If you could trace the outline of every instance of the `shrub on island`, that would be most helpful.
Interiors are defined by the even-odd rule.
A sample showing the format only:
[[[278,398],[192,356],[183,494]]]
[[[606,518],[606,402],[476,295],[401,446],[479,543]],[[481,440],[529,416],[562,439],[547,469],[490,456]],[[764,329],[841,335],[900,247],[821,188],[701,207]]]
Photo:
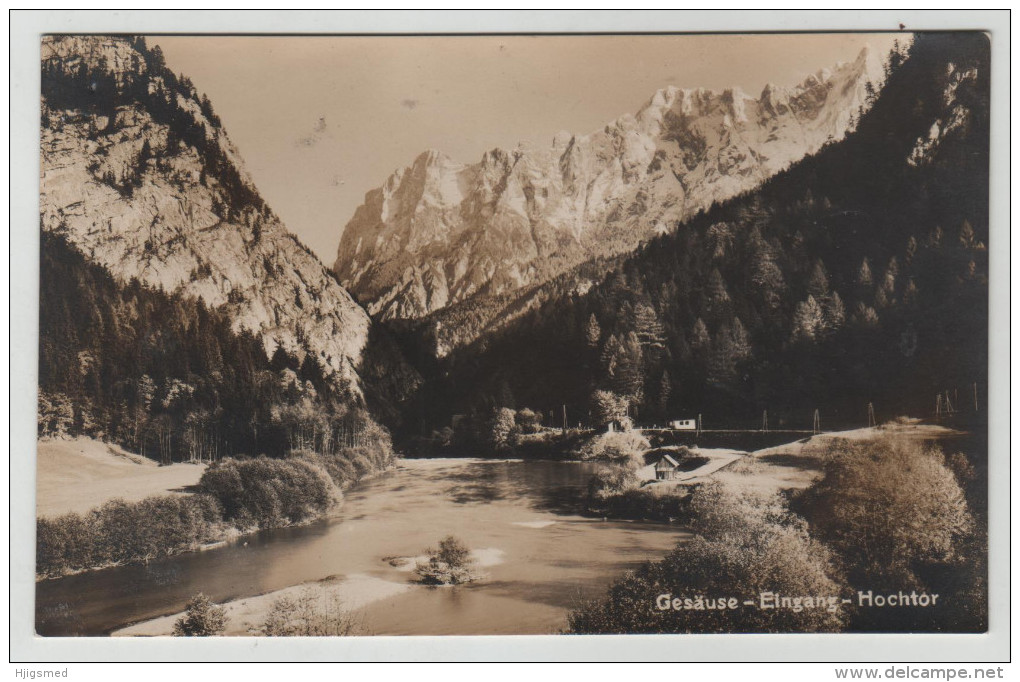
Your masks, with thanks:
[[[415,572],[421,583],[429,585],[454,585],[469,582],[478,578],[470,569],[473,562],[470,557],[470,550],[457,538],[451,535],[440,541],[438,549],[426,549],[427,560],[416,565]]]

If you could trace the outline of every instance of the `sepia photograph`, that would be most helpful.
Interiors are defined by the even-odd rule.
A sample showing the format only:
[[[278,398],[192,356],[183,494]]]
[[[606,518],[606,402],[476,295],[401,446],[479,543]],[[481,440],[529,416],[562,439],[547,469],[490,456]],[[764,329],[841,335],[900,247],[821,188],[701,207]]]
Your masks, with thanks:
[[[38,347],[33,630],[38,638],[306,637],[894,633],[986,633],[989,628],[989,347],[990,241],[990,35],[975,30],[929,31],[415,35],[55,32],[39,35]]]

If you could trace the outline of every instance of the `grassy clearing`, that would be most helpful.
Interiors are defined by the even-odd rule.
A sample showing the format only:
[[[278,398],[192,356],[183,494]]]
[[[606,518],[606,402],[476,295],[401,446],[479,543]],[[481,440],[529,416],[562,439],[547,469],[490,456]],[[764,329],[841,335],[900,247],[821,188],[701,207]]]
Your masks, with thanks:
[[[119,446],[84,437],[72,439],[47,439],[38,441],[37,454],[36,514],[41,517],[53,517],[72,512],[85,513],[115,498],[135,503],[149,496],[164,495],[185,495],[197,484],[206,468],[204,464],[177,463],[170,466],[159,466],[156,462],[125,450]]]

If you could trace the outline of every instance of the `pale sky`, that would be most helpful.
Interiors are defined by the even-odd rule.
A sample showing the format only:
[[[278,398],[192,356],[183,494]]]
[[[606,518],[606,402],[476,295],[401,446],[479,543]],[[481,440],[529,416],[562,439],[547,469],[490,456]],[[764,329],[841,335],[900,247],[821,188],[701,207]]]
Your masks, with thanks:
[[[625,113],[634,113],[659,89],[668,85],[719,90],[736,86],[756,97],[767,82],[794,86],[810,73],[855,58],[865,44],[883,55],[901,34],[793,34],[785,35],[389,37],[294,37],[154,36],[147,42],[160,45],[170,68],[191,78],[199,92],[207,94],[265,199],[284,221],[328,266],[333,264],[341,232],[368,191],[383,184],[392,172],[411,163],[424,149],[437,149],[464,163],[476,163],[485,151],[496,147],[513,148],[520,140],[547,147],[558,130],[586,135]]]

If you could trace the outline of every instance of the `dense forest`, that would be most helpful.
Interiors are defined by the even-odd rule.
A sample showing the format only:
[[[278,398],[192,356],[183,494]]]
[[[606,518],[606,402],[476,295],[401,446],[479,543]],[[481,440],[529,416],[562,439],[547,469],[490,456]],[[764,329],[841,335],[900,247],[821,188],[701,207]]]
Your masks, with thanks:
[[[869,402],[880,420],[903,414],[930,416],[939,392],[950,390],[958,408],[982,410],[987,373],[988,275],[988,40],[981,34],[919,34],[909,47],[889,54],[887,83],[844,142],[829,145],[752,192],[696,216],[612,267],[590,291],[553,300],[426,369],[431,379],[419,402],[419,422],[437,428],[449,424],[450,415],[528,406],[559,425],[564,404],[571,424],[592,422],[592,396],[609,392],[619,397],[621,409],[645,424],[702,413],[715,427],[757,427],[766,408],[773,426],[810,428],[815,408],[820,411],[823,428],[866,424]]]
[[[39,436],[86,435],[107,440],[161,461],[212,461],[237,454],[281,456],[294,449],[332,454],[371,443],[389,447],[389,436],[363,409],[352,406],[349,396],[339,395],[312,353],[300,359],[278,348],[270,359],[260,341],[247,331],[235,331],[225,313],[207,308],[200,300],[151,289],[133,281],[121,286],[104,268],[90,263],[60,236],[41,233],[40,373]]]

